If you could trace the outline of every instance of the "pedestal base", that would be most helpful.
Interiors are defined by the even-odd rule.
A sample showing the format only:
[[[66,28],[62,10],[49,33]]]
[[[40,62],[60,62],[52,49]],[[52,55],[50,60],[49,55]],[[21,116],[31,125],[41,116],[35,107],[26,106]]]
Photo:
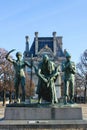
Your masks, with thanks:
[[[12,104],[14,105],[10,105],[6,106],[5,113],[5,119],[8,120],[82,120],[82,109],[79,107],[64,106],[60,107],[59,105],[51,106],[53,105],[49,106],[51,105],[46,106],[44,105],[45,106],[41,105],[33,105],[29,104],[31,105],[27,104],[29,105],[25,104]]]

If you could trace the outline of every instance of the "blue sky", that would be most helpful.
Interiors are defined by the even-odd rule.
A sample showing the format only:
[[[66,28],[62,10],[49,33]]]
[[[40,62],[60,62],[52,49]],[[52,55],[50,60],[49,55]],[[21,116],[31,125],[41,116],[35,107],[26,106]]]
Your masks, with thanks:
[[[39,33],[39,37],[48,37],[52,36],[52,32],[55,31],[57,32],[57,36],[63,36],[63,50],[66,49],[67,49],[72,56],[72,60],[76,62],[76,63],[79,62],[81,54],[87,49],[87,0],[0,0],[0,48],[4,48],[8,51],[14,48],[17,50],[15,51],[20,51],[23,53],[25,49],[25,37],[27,34],[30,38],[30,40],[29,42],[31,47],[32,42],[35,35],[34,34],[37,30]]]

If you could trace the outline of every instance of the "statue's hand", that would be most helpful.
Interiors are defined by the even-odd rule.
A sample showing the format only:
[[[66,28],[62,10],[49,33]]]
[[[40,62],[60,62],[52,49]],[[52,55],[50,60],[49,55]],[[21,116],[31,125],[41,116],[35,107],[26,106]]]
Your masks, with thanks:
[[[46,84],[47,82],[49,81],[45,78],[43,79]]]
[[[46,83],[48,83],[48,79],[45,77],[43,76],[45,75],[40,75],[41,79]]]
[[[9,53],[9,54],[16,50],[17,49],[13,49],[7,53]]]
[[[7,60],[7,58],[9,55],[11,53],[17,49],[11,49],[13,50],[9,51],[5,57]]]

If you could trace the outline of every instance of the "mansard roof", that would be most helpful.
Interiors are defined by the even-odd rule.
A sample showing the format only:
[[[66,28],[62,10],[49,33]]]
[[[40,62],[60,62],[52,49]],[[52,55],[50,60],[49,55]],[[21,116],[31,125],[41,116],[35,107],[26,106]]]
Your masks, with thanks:
[[[38,37],[38,52],[47,45],[53,52],[53,38],[51,37]],[[32,54],[33,54],[34,57],[38,55],[36,54],[35,53],[35,37],[33,43],[31,46],[29,53]]]
[[[54,49],[53,42],[53,37],[38,37],[38,51],[39,53],[41,49],[42,49],[47,45],[52,51],[53,53]],[[64,54],[62,49],[58,44],[57,42],[57,44],[56,48],[57,46],[56,51],[56,56],[59,57],[64,57]],[[29,55],[33,54],[34,57],[38,56],[37,55],[35,52],[35,37],[34,40],[29,51]],[[57,40],[56,39],[56,41],[57,41]]]
[[[60,36],[56,36],[56,32],[53,32],[53,37],[38,37],[38,32],[35,32],[35,35],[34,40],[29,50],[29,46],[28,48],[29,44],[29,42],[27,45],[28,39],[26,39],[26,48],[24,52],[24,57],[27,57],[25,58],[30,57],[31,57],[32,53],[33,55],[33,57],[37,57],[39,55],[43,55],[41,54],[45,52],[42,52],[46,50],[47,52],[48,53],[50,54],[51,53],[50,57],[52,54],[52,56],[57,57],[64,57],[64,53],[62,47],[62,37]],[[46,46],[50,49],[45,49],[45,47]]]

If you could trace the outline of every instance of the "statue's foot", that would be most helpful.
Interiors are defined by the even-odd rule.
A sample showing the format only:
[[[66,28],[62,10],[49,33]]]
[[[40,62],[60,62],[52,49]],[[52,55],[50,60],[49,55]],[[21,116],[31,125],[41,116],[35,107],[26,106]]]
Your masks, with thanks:
[[[21,101],[22,104],[25,104],[25,101]]]
[[[17,103],[17,99],[14,99],[14,103]]]
[[[67,101],[64,101],[64,105],[68,104]]]
[[[55,104],[59,102],[58,101],[54,101]]]
[[[39,99],[38,104],[41,104],[41,100],[40,101]]]
[[[15,100],[14,103],[19,103],[18,100]]]
[[[14,103],[20,103],[20,99],[18,99],[20,98],[16,99],[15,98]]]
[[[71,99],[69,103],[71,104],[74,104],[74,101],[72,100]]]

